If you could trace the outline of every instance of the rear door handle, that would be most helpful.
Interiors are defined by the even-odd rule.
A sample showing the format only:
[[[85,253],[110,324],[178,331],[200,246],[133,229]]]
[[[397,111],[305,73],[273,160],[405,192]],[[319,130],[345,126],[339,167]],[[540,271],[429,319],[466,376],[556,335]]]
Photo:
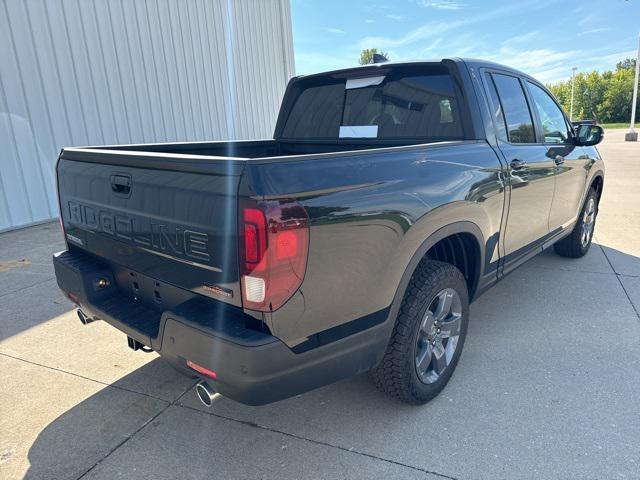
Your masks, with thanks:
[[[519,170],[524,168],[527,167],[527,162],[523,160],[518,159],[514,159],[510,162],[510,166],[512,170]]]
[[[556,165],[560,165],[564,163],[565,159],[563,156],[559,155],[557,155],[554,160],[555,164]]]

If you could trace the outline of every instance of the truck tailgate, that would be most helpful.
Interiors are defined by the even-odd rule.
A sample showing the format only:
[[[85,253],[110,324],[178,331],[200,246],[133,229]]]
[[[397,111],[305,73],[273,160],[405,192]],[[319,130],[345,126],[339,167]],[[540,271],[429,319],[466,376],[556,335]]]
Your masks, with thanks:
[[[120,288],[133,296],[148,297],[153,306],[153,289],[146,292],[136,278],[137,274],[155,280],[237,306],[241,305],[237,252],[237,196],[242,167],[239,161],[221,160],[215,165],[205,158],[181,158],[174,162],[167,158],[157,158],[106,151],[76,150],[72,152],[63,151],[58,163],[57,174],[62,220],[69,249],[80,249],[108,262],[114,270]]]

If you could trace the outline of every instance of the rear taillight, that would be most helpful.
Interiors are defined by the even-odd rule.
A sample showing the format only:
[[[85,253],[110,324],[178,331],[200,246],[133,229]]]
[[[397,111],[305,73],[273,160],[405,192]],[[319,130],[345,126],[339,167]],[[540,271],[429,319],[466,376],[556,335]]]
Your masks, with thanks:
[[[309,234],[307,213],[299,203],[289,200],[256,202],[244,199],[240,204],[240,223],[239,227],[240,249],[240,264],[243,304],[248,309],[264,311],[275,311],[290,298],[300,286],[305,274],[308,252]]]

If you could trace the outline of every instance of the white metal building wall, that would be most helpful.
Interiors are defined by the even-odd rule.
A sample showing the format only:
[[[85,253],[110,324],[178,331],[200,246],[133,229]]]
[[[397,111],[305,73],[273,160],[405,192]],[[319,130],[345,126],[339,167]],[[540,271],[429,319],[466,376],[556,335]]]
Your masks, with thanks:
[[[293,48],[289,0],[0,0],[0,231],[54,218],[58,215],[54,171],[57,156],[62,146],[226,139],[271,138],[285,84],[294,73]]]

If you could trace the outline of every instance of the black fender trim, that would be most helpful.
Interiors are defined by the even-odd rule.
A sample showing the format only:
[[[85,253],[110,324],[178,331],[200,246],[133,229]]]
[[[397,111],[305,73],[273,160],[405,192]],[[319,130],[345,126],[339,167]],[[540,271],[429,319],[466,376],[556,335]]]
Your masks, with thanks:
[[[602,181],[602,188],[600,192],[599,191],[599,195],[598,199],[600,199],[602,194],[602,190],[604,189],[604,171],[602,170],[597,170],[593,175],[590,181],[588,189],[587,188],[583,197],[583,204],[584,202],[584,197],[585,199],[587,194],[593,186],[595,182],[599,179]]]
[[[480,229],[475,223],[467,221],[461,221],[453,223],[441,228],[429,236],[421,245],[414,254],[406,268],[395,294],[390,311],[389,316],[394,319],[397,315],[408,284],[419,263],[424,257],[430,248],[440,241],[454,234],[469,234],[473,235],[478,243],[481,258],[477,260],[476,276],[474,283],[475,287],[473,290],[477,291],[481,278],[482,269],[485,265],[486,251],[487,245]]]

